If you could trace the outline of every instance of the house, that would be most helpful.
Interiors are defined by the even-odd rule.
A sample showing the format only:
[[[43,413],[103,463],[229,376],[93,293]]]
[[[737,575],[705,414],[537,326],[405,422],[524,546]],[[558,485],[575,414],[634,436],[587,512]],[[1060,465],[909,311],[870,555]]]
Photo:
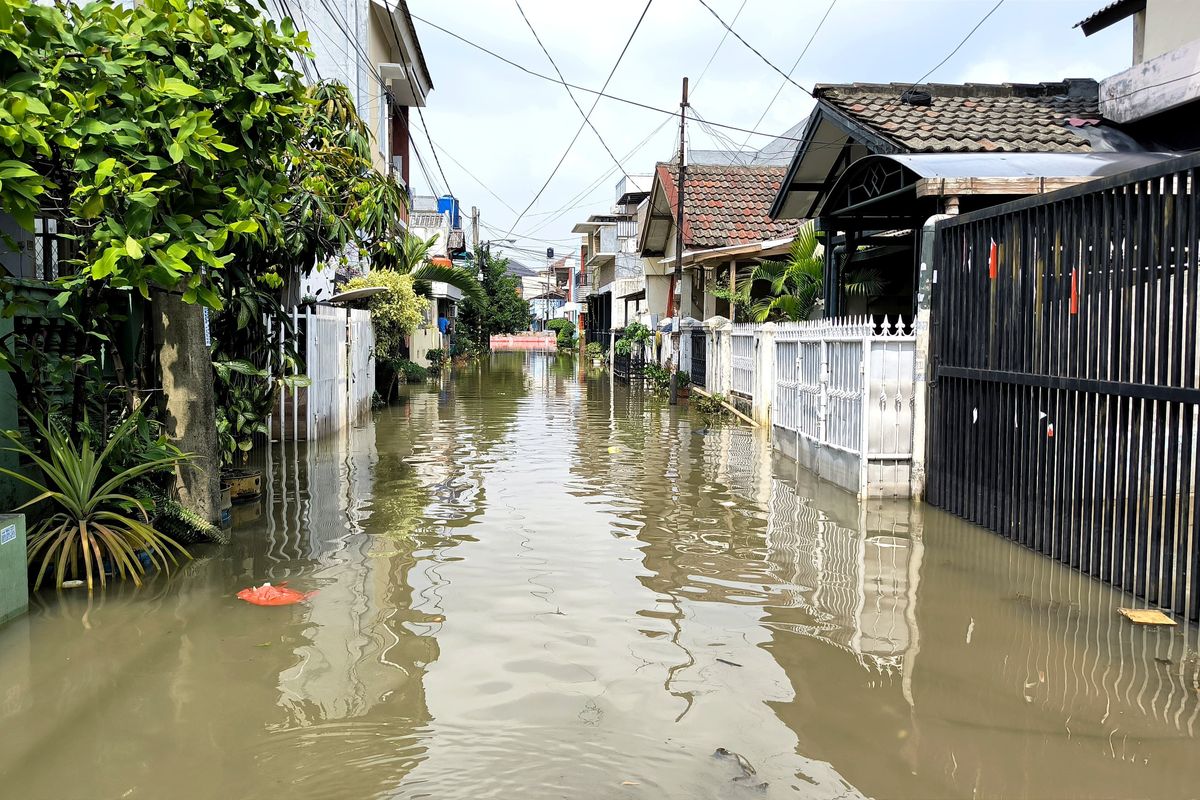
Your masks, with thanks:
[[[1132,136],[1101,118],[1098,83],[1086,78],[1047,83],[990,85],[820,84],[813,89],[817,102],[768,213],[776,220],[816,219],[825,241],[825,316],[869,313],[879,317],[900,315],[911,321],[916,311],[920,229],[933,215],[965,212],[1057,189],[1161,160],[1166,156],[1150,153]],[[846,290],[868,270],[882,285],[870,295]]]
[[[430,258],[452,263],[457,259],[470,261],[471,257],[467,252],[460,202],[450,194],[439,197],[413,196],[409,213],[408,228],[410,234],[422,240],[436,238],[429,252]],[[430,286],[428,297],[430,301],[423,323],[409,338],[410,359],[422,365],[425,361],[427,353],[434,350],[449,351],[448,335],[442,332],[442,319],[453,325],[463,295],[460,289],[436,280]]]
[[[409,189],[411,156],[409,118],[412,107],[424,107],[434,86],[406,0],[336,0],[320,4],[300,4],[296,21],[297,28],[321,32],[311,37],[313,60],[298,63],[310,81],[335,80],[344,84],[354,99],[359,115],[373,136],[372,161],[380,173],[391,172],[404,188]],[[335,284],[360,269],[354,259],[345,273],[338,276],[331,267],[315,271],[301,283],[297,298],[327,300],[333,293]],[[273,4],[266,5],[266,14],[280,18]]]
[[[616,202],[609,213],[592,215],[587,220],[574,226],[573,232],[582,235],[580,270],[573,285],[582,291],[574,300],[586,302],[585,321],[585,336],[588,342],[596,341],[607,347],[611,330],[621,329],[646,307],[645,275],[643,261],[637,251],[637,207],[649,194],[653,175],[626,175],[616,186]]]
[[[521,276],[521,296],[529,302],[531,314],[538,330],[545,330],[547,320],[564,317],[564,307],[568,301],[568,287],[575,267],[571,259],[566,256],[553,261],[533,274]]]
[[[733,317],[728,300],[718,299],[712,290],[719,285],[735,289],[739,281],[747,280],[754,265],[761,259],[786,253],[800,223],[794,221],[773,219],[767,214],[784,178],[784,167],[768,165],[699,164],[687,166],[684,189],[682,287],[674,286],[678,209],[677,191],[678,165],[659,163],[656,170],[649,195],[639,209],[638,251],[645,261],[648,310],[640,316],[651,327],[674,314],[675,301],[681,302],[680,317],[701,320],[716,316]]]
[[[1120,124],[1135,137],[1162,149],[1183,150],[1200,149],[1200,133],[1194,123],[1200,99],[1200,15],[1193,0],[1116,0],[1075,25],[1088,36],[1132,17],[1132,67],[1101,81],[1099,91],[1101,116],[1106,120]]]

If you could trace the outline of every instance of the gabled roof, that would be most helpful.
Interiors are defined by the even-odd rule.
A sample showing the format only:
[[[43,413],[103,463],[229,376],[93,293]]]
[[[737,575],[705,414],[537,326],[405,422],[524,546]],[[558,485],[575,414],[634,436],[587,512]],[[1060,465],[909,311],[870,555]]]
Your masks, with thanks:
[[[824,192],[847,165],[868,154],[963,152],[1086,152],[1137,149],[1137,145],[1118,131],[1101,124],[1096,80],[1072,79],[1059,82],[1032,84],[929,84],[915,87],[907,84],[818,84],[813,91],[818,103],[810,117],[779,194],[771,208],[772,217],[810,218]]]
[[[795,222],[770,220],[767,212],[784,176],[784,168],[775,166],[688,165],[686,173],[684,191],[684,250],[715,248],[782,238],[792,235],[798,227]],[[662,252],[670,229],[678,218],[677,186],[678,165],[661,163],[656,167],[656,180],[650,199],[653,218],[649,220],[640,242],[643,252]],[[665,215],[665,221],[655,225]]]
[[[901,97],[911,86],[904,84],[816,85],[814,95],[828,102],[848,117],[909,152],[1091,152],[1091,142],[1068,120],[1099,121],[1098,83],[1091,80],[1070,80],[1056,83],[1024,84],[976,84],[956,85],[934,84],[915,88],[917,92],[928,92],[928,104],[901,101]]]
[[[1114,24],[1146,8],[1146,0],[1115,0],[1078,23],[1074,27],[1081,28],[1085,36],[1089,36]]]

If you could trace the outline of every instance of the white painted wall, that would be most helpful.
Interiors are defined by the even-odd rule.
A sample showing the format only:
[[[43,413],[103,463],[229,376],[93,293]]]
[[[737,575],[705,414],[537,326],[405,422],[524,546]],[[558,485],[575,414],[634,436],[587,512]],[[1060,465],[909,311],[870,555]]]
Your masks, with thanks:
[[[1147,0],[1144,22],[1142,50],[1142,60],[1150,60],[1170,52],[1186,44],[1200,40],[1200,4],[1195,0]]]

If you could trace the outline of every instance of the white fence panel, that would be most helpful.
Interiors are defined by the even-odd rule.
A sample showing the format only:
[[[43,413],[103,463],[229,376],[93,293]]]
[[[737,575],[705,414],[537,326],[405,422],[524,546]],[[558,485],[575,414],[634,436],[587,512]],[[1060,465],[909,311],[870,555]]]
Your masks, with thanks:
[[[898,492],[906,483],[913,450],[915,337],[905,333],[901,319],[893,325],[886,317],[881,325],[866,317],[849,320],[778,324],[775,334],[775,370],[770,424],[799,437],[794,445],[800,453],[803,442],[845,454],[840,462],[808,456],[807,462],[825,466],[839,479],[853,485],[856,474],[859,492],[866,494],[875,486],[886,492]]]
[[[340,430],[346,417],[347,339],[346,312],[340,309],[329,309],[318,306],[316,312],[307,311],[304,317],[307,355],[306,372],[311,382],[307,390],[307,439],[312,440]]]
[[[731,391],[753,399],[757,372],[756,338],[757,326],[750,324],[735,324],[732,331],[731,350],[731,364],[732,368]]]
[[[351,425],[359,426],[369,415],[376,384],[374,347],[375,343],[370,313],[366,310],[349,310],[348,325],[348,355],[349,369],[347,390]]]

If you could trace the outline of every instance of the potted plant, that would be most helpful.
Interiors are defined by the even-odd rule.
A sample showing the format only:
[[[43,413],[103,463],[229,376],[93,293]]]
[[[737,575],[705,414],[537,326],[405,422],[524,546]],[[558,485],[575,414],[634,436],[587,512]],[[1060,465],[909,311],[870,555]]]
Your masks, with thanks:
[[[603,362],[604,351],[598,342],[591,342],[586,346],[585,351],[586,355],[591,361],[594,366],[601,366]]]

